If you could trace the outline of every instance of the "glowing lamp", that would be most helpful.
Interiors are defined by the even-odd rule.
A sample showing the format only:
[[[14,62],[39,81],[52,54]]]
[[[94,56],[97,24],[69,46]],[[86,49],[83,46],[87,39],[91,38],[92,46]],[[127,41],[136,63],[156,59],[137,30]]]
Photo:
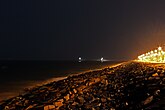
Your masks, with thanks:
[[[162,49],[162,47],[158,47],[158,49],[157,50],[153,50],[144,54],[143,54],[139,56],[138,55],[138,60],[144,62],[149,62],[154,63],[152,62],[157,63],[163,63],[164,62],[165,64],[165,53]]]
[[[158,50],[162,50],[162,47],[158,47]]]

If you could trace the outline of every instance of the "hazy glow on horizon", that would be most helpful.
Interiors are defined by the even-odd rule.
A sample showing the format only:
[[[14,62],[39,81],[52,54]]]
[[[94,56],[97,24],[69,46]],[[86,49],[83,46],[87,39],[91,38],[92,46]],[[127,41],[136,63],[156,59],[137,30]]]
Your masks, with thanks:
[[[162,49],[162,47],[158,47],[158,49],[153,51],[148,52],[145,54],[141,54],[143,55],[138,56],[138,61],[142,62],[146,62],[159,63],[165,63],[165,53]]]

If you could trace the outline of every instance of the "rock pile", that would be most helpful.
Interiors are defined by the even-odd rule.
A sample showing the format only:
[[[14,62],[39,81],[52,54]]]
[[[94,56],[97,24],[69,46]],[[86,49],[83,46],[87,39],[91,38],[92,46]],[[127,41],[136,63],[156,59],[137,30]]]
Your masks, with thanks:
[[[65,79],[56,82],[52,82],[48,84],[30,89],[26,90],[25,93],[13,98],[0,102],[0,109],[13,110],[54,110],[58,109],[63,110],[71,109],[76,110],[81,110],[85,109],[94,110],[121,110],[126,109],[124,110],[133,109],[165,109],[165,93],[164,95],[165,89],[165,65],[161,64],[150,64],[144,63],[132,62],[128,63],[112,68],[106,68],[101,70],[89,72],[82,74],[71,76]]]

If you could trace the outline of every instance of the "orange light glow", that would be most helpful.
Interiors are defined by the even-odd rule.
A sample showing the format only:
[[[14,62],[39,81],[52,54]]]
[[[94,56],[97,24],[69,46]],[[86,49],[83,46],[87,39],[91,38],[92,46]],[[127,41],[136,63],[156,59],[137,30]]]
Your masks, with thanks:
[[[148,52],[139,56],[138,57],[138,61],[142,62],[146,62],[159,63],[165,63],[165,53],[162,49],[162,47],[158,47],[156,50]]]

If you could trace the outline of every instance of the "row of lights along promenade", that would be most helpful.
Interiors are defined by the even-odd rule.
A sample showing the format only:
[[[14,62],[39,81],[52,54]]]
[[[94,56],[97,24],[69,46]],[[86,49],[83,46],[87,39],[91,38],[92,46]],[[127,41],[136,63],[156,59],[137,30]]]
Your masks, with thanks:
[[[126,62],[114,67],[108,67],[100,70],[92,71],[76,75],[69,76],[65,79],[58,81],[54,81],[44,85],[26,89],[23,93],[10,99],[4,100],[0,102],[0,109],[9,110],[71,110],[69,109],[78,110],[85,110],[83,109],[90,110],[134,110],[153,109],[160,110],[165,109],[165,66],[162,62],[164,61],[164,52],[160,46],[157,50],[144,54],[140,55],[136,61],[132,61]]]

